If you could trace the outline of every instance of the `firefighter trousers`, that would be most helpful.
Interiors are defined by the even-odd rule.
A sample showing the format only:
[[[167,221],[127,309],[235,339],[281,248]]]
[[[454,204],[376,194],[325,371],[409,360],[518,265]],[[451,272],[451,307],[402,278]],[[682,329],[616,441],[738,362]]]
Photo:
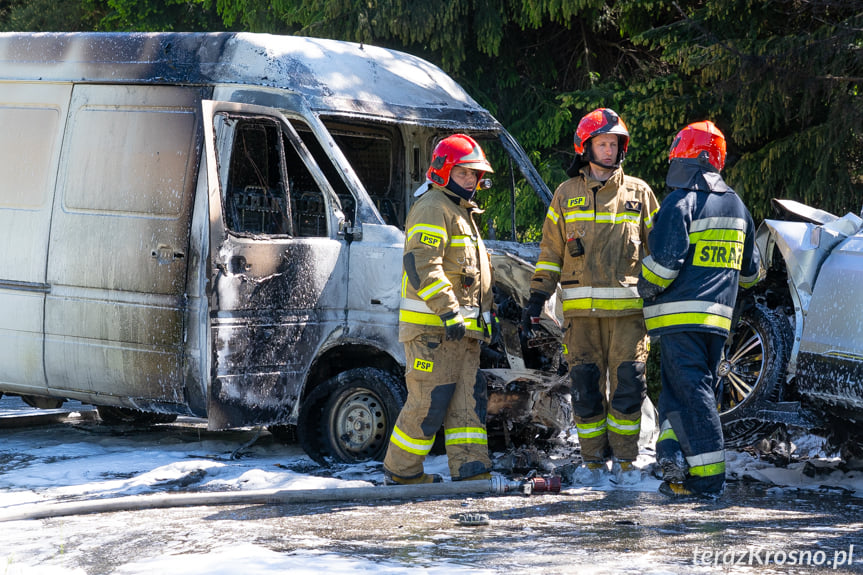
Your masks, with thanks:
[[[611,455],[618,459],[632,461],[637,459],[641,417],[641,406],[646,394],[645,364],[648,356],[648,342],[643,316],[639,314],[619,317],[582,317],[572,318],[566,330],[564,338],[570,370],[572,407],[580,444],[582,457],[585,462],[603,462]]]
[[[485,381],[479,374],[480,341],[467,337],[459,341],[445,341],[440,335],[423,335],[405,343],[406,365],[407,400],[396,421],[384,462],[385,472],[407,479],[418,477],[424,473],[423,463],[433,444],[437,432],[443,424],[450,473],[453,480],[465,479],[491,470],[486,428],[487,392]]]
[[[719,335],[700,332],[684,332],[661,335],[661,375],[662,387],[658,403],[660,433],[656,448],[658,462],[668,461],[685,470],[684,485],[694,492],[716,494],[723,490],[725,478],[724,441],[716,401],[717,371],[725,338]]]

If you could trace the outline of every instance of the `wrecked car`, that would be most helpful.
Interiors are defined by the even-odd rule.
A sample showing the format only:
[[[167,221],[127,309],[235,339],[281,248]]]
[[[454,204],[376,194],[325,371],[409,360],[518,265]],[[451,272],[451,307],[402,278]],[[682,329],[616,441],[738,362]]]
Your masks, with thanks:
[[[863,314],[863,289],[863,219],[852,213],[839,217],[794,201],[773,199],[776,219],[765,219],[756,233],[756,243],[760,251],[763,280],[755,287],[741,294],[739,305],[739,321],[728,342],[719,368],[720,382],[719,408],[727,446],[751,445],[781,424],[820,430],[836,445],[853,451],[863,440]]]
[[[54,408],[69,398],[96,406],[103,421],[135,424],[168,422],[180,415],[205,417],[211,430],[264,425],[282,439],[298,438],[312,457],[350,462],[381,457],[404,398],[404,350],[397,338],[403,226],[415,189],[424,182],[428,159],[438,140],[458,130],[474,136],[491,156],[505,159],[494,174],[502,185],[532,190],[547,204],[552,196],[519,145],[486,110],[435,65],[404,53],[349,42],[241,33],[4,33],[0,41],[0,245],[0,393],[21,395],[32,406]],[[557,341],[521,342],[517,330],[532,248],[498,241],[492,246],[506,343],[484,352],[482,368],[490,391],[489,428],[507,443],[552,435],[569,425],[568,387]]]

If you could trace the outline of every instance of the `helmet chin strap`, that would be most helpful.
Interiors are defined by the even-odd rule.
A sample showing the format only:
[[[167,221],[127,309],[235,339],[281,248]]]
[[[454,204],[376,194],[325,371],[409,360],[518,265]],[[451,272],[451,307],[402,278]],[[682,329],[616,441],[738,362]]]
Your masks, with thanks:
[[[475,193],[475,190],[468,190],[464,188],[458,184],[450,176],[449,182],[445,187],[460,197],[468,201],[471,201]]]

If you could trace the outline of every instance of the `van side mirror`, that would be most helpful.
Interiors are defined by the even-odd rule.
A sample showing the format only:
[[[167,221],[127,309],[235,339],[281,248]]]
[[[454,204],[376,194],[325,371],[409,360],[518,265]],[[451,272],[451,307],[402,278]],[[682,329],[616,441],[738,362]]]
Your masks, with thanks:
[[[354,227],[349,220],[339,219],[338,235],[343,236],[348,243],[362,239],[362,230],[361,226]]]

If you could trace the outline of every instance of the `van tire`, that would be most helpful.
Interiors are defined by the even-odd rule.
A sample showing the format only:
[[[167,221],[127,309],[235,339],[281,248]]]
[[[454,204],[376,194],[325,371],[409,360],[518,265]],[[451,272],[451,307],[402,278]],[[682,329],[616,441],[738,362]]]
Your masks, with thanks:
[[[128,408],[109,406],[97,406],[96,409],[100,418],[105,424],[112,425],[123,425],[146,426],[157,424],[172,423],[177,419],[177,415],[163,413],[149,412]]]
[[[328,380],[314,389],[303,402],[298,420],[298,432],[301,445],[308,455],[317,462],[326,465],[328,459],[343,463],[353,463],[383,459],[395,421],[406,399],[406,389],[399,377],[385,370],[374,368],[357,368],[343,372]]]

